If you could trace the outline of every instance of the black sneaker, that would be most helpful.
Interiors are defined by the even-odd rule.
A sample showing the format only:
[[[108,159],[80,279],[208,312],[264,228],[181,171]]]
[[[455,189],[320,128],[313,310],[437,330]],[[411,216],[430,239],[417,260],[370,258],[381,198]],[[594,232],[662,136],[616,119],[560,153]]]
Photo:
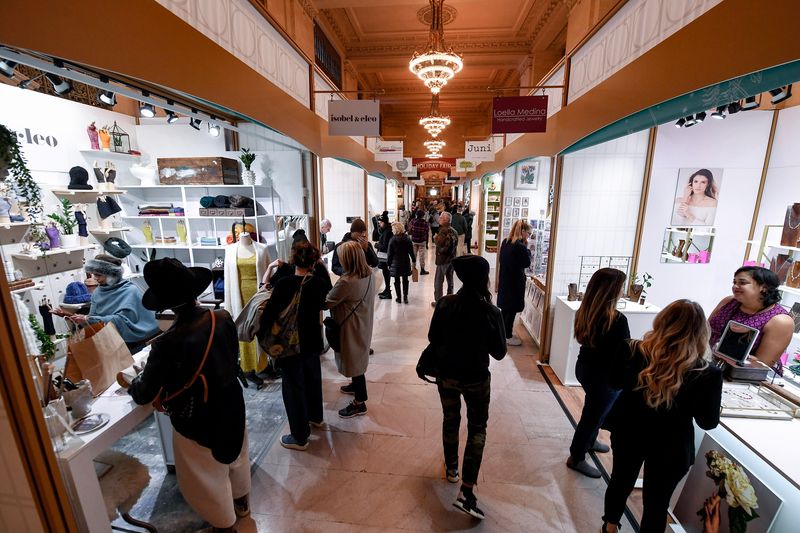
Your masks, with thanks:
[[[447,481],[451,483],[457,483],[460,479],[459,472],[457,467],[453,468],[448,468],[445,464],[445,472]]]
[[[408,304],[409,303],[408,296],[404,296],[404,300],[403,298],[405,304]]]
[[[428,275],[429,273],[429,272],[423,269],[420,271],[420,275]]]
[[[351,381],[351,383],[344,385],[340,387],[340,392],[344,393],[345,394],[349,394],[354,395],[355,391],[354,385]]]
[[[379,293],[378,296],[381,299],[391,299],[392,296],[391,293]]]
[[[453,506],[475,518],[483,520],[485,516],[483,511],[477,507],[477,500],[474,494],[465,494],[461,491],[453,505]]]
[[[400,296],[399,296],[394,300],[398,303],[402,303],[402,300]]]
[[[339,416],[342,418],[351,418],[357,416],[365,415],[367,411],[366,402],[356,403],[355,400],[350,403],[344,408],[338,411]]]
[[[565,464],[570,468],[588,477],[598,479],[602,477],[601,472],[596,468],[590,465],[586,460],[576,461],[570,456]]]

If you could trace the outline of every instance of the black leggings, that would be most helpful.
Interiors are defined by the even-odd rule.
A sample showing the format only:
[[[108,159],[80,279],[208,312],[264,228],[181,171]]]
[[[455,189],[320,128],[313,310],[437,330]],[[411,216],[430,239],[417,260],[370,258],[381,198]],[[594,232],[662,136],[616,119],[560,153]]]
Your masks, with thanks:
[[[513,336],[513,326],[515,319],[517,313],[504,310],[501,309],[501,312],[504,323],[505,329],[505,333],[507,340]]]
[[[364,374],[351,378],[354,392],[355,400],[359,402],[365,402],[368,400],[366,380]]]
[[[394,276],[394,285],[396,293],[398,298],[401,297],[401,279],[402,281],[402,296],[407,298],[409,290],[409,280],[407,275],[401,276]]]
[[[380,262],[380,266],[384,279],[385,287],[383,292],[391,294],[391,277],[390,272],[388,267],[388,263],[384,262]]]

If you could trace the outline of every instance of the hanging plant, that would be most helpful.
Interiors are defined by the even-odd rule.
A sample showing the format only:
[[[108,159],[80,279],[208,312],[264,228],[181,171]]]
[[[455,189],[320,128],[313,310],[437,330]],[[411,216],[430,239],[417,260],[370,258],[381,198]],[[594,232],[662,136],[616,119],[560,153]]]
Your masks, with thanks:
[[[35,242],[43,242],[45,237],[42,225],[43,210],[40,187],[36,183],[30,173],[15,132],[0,124],[0,168],[3,180],[11,186],[22,199],[21,205],[25,208],[30,223],[29,238]]]

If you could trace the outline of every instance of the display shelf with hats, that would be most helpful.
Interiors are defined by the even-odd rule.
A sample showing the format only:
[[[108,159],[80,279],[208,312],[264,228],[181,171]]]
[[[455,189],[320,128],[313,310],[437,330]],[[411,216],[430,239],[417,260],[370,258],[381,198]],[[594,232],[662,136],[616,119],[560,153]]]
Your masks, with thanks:
[[[99,248],[97,245],[91,245],[80,246],[73,248],[63,249],[65,248],[57,248],[49,250],[38,250],[34,252],[25,252],[11,253],[12,258],[33,261],[45,259],[54,256],[75,254],[90,250],[95,250]]]
[[[84,157],[94,159],[94,158],[115,159],[135,161],[141,160],[141,155],[136,153],[127,153],[98,150],[90,150],[80,150],[80,152]]]

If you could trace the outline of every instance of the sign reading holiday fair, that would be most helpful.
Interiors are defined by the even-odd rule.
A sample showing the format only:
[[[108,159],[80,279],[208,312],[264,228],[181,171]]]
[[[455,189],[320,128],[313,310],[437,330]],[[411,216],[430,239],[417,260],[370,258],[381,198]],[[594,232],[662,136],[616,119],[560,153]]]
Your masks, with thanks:
[[[333,100],[328,103],[328,113],[329,135],[336,136],[378,136],[380,132],[379,101],[367,100]]]
[[[514,97],[494,97],[492,113],[492,134],[509,133],[523,133],[546,132],[548,96],[516,96]]]
[[[403,160],[403,153],[404,145],[403,141],[389,141],[377,140],[375,148],[375,161],[384,161],[388,162],[395,161],[399,161]]]
[[[494,144],[492,139],[484,141],[465,141],[465,159],[472,162],[489,161],[494,161]]]
[[[451,170],[451,167],[455,165],[455,158],[441,158],[437,159],[421,158],[413,158],[412,160],[419,173],[426,171],[433,171],[444,172],[449,174]]]

